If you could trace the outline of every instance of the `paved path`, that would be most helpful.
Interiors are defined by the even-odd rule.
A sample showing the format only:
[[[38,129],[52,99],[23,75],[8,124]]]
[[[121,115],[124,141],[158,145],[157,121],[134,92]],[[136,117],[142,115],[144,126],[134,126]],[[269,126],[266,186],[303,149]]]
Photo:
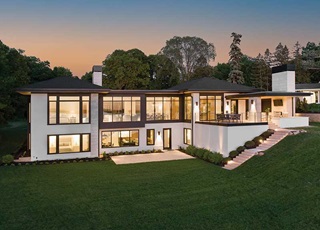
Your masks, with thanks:
[[[162,153],[156,153],[140,154],[130,155],[112,156],[111,158],[117,165],[120,164],[131,164],[138,163],[153,162],[166,161],[179,160],[190,159],[194,159],[194,157],[188,155],[177,150],[169,150],[171,151],[166,151]]]

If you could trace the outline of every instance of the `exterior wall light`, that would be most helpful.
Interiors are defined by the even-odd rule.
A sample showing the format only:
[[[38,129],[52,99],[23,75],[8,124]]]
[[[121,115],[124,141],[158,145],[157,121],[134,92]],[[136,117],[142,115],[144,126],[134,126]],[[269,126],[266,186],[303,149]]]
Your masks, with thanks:
[[[160,136],[160,131],[158,131],[158,136]]]
[[[226,102],[227,106],[229,106],[229,101]]]
[[[195,102],[196,106],[198,106],[198,102]]]
[[[251,100],[251,104],[254,104],[254,100]]]

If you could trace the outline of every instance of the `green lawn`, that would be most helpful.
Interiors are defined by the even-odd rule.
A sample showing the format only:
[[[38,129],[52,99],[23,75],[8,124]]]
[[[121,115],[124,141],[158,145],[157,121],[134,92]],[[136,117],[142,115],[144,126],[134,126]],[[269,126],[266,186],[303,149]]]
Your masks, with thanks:
[[[0,128],[0,157],[7,154],[10,154],[15,151],[21,146],[26,139],[27,137],[27,122],[23,120],[18,120],[20,121],[14,121],[10,122],[6,125],[1,125]]]
[[[288,137],[261,157],[255,157],[234,171],[228,171],[200,160],[188,160],[116,166],[110,161],[104,162],[75,163],[69,164],[29,166],[12,166],[0,167],[0,229],[166,229],[320,229],[320,125],[316,127],[308,128],[308,133]]]

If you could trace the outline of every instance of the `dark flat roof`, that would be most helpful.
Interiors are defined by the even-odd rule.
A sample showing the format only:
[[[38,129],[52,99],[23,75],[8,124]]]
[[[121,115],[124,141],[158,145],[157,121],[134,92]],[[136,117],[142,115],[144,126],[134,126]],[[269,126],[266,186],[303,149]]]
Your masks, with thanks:
[[[247,93],[236,95],[232,95],[226,96],[226,99],[233,99],[242,98],[255,97],[272,96],[293,96],[291,97],[300,96],[308,96],[312,95],[310,93],[292,92],[281,92],[267,91],[263,91],[261,92]]]
[[[251,87],[243,85],[232,83],[214,78],[208,77],[203,77],[205,78],[196,79],[185,82],[182,83],[173,87],[169,88],[169,90],[190,91],[211,91],[230,92],[251,92],[260,91],[260,89],[258,89]]]
[[[109,89],[106,89],[100,86],[96,85],[84,80],[74,77],[57,77],[45,81],[37,82],[33,84],[27,85],[16,89],[19,93],[26,94],[33,92],[88,92],[109,92]]]
[[[276,73],[288,71],[295,71],[295,65],[293,64],[284,64],[284,65],[273,67],[272,68],[272,73]]]
[[[303,84],[298,84],[294,85],[296,86],[296,89],[319,89],[320,91],[320,83],[307,83]]]

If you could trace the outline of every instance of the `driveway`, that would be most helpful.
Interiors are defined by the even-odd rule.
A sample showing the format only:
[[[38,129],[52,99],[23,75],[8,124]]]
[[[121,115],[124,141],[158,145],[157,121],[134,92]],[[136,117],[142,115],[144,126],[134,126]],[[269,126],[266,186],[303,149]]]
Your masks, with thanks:
[[[120,164],[132,164],[137,163],[154,162],[165,161],[180,160],[189,159],[193,159],[195,158],[191,156],[181,152],[177,150],[171,150],[169,151],[165,151],[162,153],[158,153],[140,154],[130,155],[112,156],[111,158],[117,165]]]

